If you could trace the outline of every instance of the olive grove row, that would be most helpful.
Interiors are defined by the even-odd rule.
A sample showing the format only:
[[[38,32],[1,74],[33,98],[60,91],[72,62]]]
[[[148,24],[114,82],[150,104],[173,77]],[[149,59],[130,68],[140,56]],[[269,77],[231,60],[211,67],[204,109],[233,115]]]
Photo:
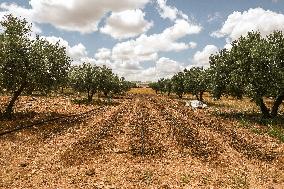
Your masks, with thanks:
[[[262,36],[260,32],[250,32],[245,36],[243,36],[231,43],[232,48],[230,50],[226,49],[219,50],[219,53],[210,56],[210,66],[208,69],[198,68],[192,68],[176,74],[170,79],[162,79],[150,85],[154,90],[168,93],[175,92],[181,99],[183,94],[188,93],[195,95],[198,99],[202,101],[202,96],[204,92],[210,92],[214,98],[219,99],[223,95],[230,95],[239,99],[240,99],[244,96],[248,97],[258,105],[264,117],[275,117],[284,99],[284,37],[282,31],[275,31],[267,36]],[[264,100],[267,97],[272,98],[274,102],[270,110]]]
[[[71,66],[72,59],[67,55],[65,47],[60,46],[59,42],[52,44],[45,39],[39,36],[33,37],[31,34],[31,25],[24,19],[17,18],[12,15],[7,15],[4,20],[0,22],[0,27],[3,30],[0,34],[0,90],[12,96],[3,112],[5,117],[11,117],[14,105],[21,94],[30,94],[34,91],[45,93],[53,91],[61,87],[71,87],[77,91],[88,93],[88,100],[91,101],[94,94],[99,92],[104,94],[105,96],[109,96],[110,94],[121,93],[131,88],[132,84],[119,77],[112,72],[112,70],[106,67],[100,67],[87,63],[77,66]]]

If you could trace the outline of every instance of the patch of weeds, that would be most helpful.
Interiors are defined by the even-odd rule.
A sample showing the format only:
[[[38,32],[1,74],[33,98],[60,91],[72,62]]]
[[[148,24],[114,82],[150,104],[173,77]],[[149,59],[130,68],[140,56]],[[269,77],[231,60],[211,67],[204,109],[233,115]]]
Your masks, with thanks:
[[[274,137],[278,139],[282,142],[284,142],[284,133],[282,129],[274,126],[270,126],[267,132],[269,136],[270,136]]]
[[[181,179],[181,183],[185,185],[190,183],[191,179],[192,181],[193,175],[191,174],[182,174]]]
[[[152,182],[153,178],[153,174],[154,175],[152,171],[146,170],[148,171],[146,171],[142,174],[141,181],[144,182],[148,183],[148,184]]]
[[[252,128],[251,131],[256,134],[260,135],[263,134],[262,130],[256,128]]]
[[[275,120],[271,119],[262,118],[260,121],[260,125],[261,124],[265,126],[274,125],[275,124]]]
[[[252,128],[251,131],[256,134],[260,135],[267,134],[272,137],[277,139],[281,142],[284,143],[284,129],[276,125],[275,126],[273,125],[268,125],[268,127],[263,127],[263,129],[257,128]]]
[[[89,102],[87,98],[82,98],[80,99],[72,99],[71,102],[75,104],[84,105],[88,105],[93,104],[93,101],[90,102],[90,100]]]
[[[244,172],[239,173],[235,174],[233,178],[232,177],[233,182],[232,184],[232,188],[237,189],[249,189],[249,184],[247,174]]]
[[[262,118],[260,121],[260,125],[261,124],[265,126],[281,126],[281,124],[283,128],[284,122],[284,116],[282,115],[280,115],[275,118],[271,119],[266,119]]]
[[[119,105],[119,102],[113,101],[114,100],[104,99],[98,99],[92,100],[90,103],[87,98],[82,98],[80,99],[75,99],[71,100],[72,103],[82,105],[91,105],[106,106],[115,106]]]
[[[4,113],[0,112],[0,121],[9,121],[13,120],[13,121],[17,120],[21,121],[25,119],[32,119],[36,117],[38,115],[39,115],[37,112],[33,111],[24,111],[20,112],[16,112],[11,114],[11,117],[7,117]]]
[[[251,127],[250,126],[250,122],[244,118],[242,116],[239,121],[240,127],[247,128]]]
[[[207,107],[223,108],[223,109],[226,108],[224,109],[228,108],[227,109],[234,107],[233,106],[227,103],[225,103],[221,101],[207,101],[207,103],[205,103],[209,106]]]

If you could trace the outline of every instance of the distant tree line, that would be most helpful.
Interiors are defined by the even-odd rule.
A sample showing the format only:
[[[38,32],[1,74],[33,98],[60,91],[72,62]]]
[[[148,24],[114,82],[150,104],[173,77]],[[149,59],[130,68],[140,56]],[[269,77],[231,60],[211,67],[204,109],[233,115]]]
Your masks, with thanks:
[[[246,96],[256,103],[265,118],[275,117],[278,113],[279,108],[283,101],[284,97],[284,37],[282,31],[275,31],[271,34],[264,37],[258,32],[248,32],[248,34],[239,38],[231,43],[232,47],[230,50],[226,49],[222,49],[215,55],[210,55],[210,66],[208,69],[198,68],[185,69],[183,72],[179,72],[169,79],[161,79],[154,83],[150,83],[150,87],[154,89],[157,93],[160,92],[169,94],[174,93],[181,98],[184,94],[189,93],[195,95],[197,99],[203,101],[203,92],[210,92],[215,99],[220,99],[222,95],[230,95],[239,99]],[[271,109],[268,108],[264,100],[265,97],[270,97],[274,101]]]
[[[10,118],[13,112],[13,108],[20,95],[25,94],[32,94],[33,91],[38,91],[42,93],[47,93],[63,87],[71,87],[75,90],[81,92],[87,92],[89,102],[95,93],[102,93],[107,97],[116,94],[122,93],[128,90],[132,87],[132,83],[128,82],[114,74],[110,68],[96,66],[89,63],[77,66],[71,66],[72,59],[67,55],[66,48],[60,45],[59,42],[52,44],[45,39],[38,36],[35,37],[31,36],[31,25],[24,19],[18,18],[11,15],[6,15],[4,19],[0,22],[0,26],[3,31],[0,35],[0,91],[7,93],[12,96],[11,97],[3,113],[4,116]]]
[[[91,102],[94,94],[99,93],[103,93],[105,97],[109,97],[114,94],[120,94],[125,92],[132,88],[135,85],[131,82],[127,81],[122,77],[121,78],[114,74],[111,69],[110,69],[105,66],[100,67],[100,66],[93,65],[89,63],[84,63],[78,66],[73,66],[69,72],[69,78],[70,86],[74,89],[79,92],[83,92],[87,93],[88,98],[88,102]]]
[[[156,82],[150,83],[149,86],[158,93],[161,92],[161,93],[165,93],[169,96],[171,93],[175,93],[180,98],[182,98],[184,94],[190,93],[191,94],[195,96],[198,100],[202,101],[203,99],[203,94],[208,90],[209,84],[208,86],[209,82],[208,74],[206,73],[209,71],[202,68],[196,67],[194,67],[190,69],[186,69],[182,72],[180,72],[176,74],[170,79],[163,79],[165,78],[160,79]]]

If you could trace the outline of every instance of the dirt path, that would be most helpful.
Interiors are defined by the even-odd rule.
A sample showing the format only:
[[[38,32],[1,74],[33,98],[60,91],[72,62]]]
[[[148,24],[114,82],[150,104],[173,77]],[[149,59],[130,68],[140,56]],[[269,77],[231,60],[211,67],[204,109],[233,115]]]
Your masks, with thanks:
[[[164,97],[137,95],[131,99],[125,99],[120,105],[103,107],[82,121],[70,124],[65,123],[55,123],[41,129],[32,129],[8,135],[0,138],[0,188],[6,188],[190,188],[281,188],[284,184],[284,171],[283,145],[274,139],[267,136],[259,136],[211,116],[201,111],[194,112],[182,105],[177,101]]]

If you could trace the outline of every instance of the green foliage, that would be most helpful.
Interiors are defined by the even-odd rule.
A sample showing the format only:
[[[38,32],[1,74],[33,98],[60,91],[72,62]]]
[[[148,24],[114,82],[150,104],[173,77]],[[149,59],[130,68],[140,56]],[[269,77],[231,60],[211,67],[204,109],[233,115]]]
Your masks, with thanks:
[[[149,87],[153,89],[153,91],[154,89],[157,95],[158,91],[160,91],[160,87],[158,82],[153,82],[149,84]]]
[[[278,138],[283,144],[284,142],[284,137],[283,128],[276,127],[274,126],[270,126],[268,132],[269,135],[273,137]]]
[[[207,71],[202,68],[196,67],[194,67],[189,70],[184,70],[185,78],[185,91],[186,93],[190,93],[196,96],[198,100],[202,101],[203,99],[203,93],[207,90],[209,81],[208,75]]]
[[[57,87],[66,79],[71,60],[66,54],[66,49],[58,44],[60,43],[52,44],[38,36],[33,40],[31,36],[31,26],[27,23],[25,19],[21,20],[11,15],[7,15],[4,20],[0,23],[4,31],[0,36],[0,83],[1,87],[13,95],[6,109],[5,114],[10,117],[12,112],[12,109],[16,100],[24,91],[28,91],[30,93],[35,90],[45,92],[47,92]]]
[[[244,95],[251,97],[254,102],[260,107],[264,117],[273,117],[277,115],[278,109],[284,98],[284,61],[283,57],[284,49],[284,38],[282,32],[277,31],[263,38],[259,32],[249,32],[246,37],[241,37],[232,43],[232,48],[230,51],[226,50],[222,50],[216,55],[210,56],[210,71],[212,82],[213,95],[218,98],[223,94],[228,94],[240,98]],[[275,99],[275,102],[270,113],[263,100],[264,97],[271,97]]]
[[[166,79],[162,78],[157,81],[159,82],[154,82],[149,84],[150,88],[151,88],[156,91],[157,94],[158,92],[159,91],[163,93],[167,93],[168,95],[169,96],[172,91],[172,83],[171,79]]]
[[[70,81],[72,88],[79,92],[86,92],[88,95],[88,102],[91,102],[94,94],[99,92],[104,94],[107,98],[110,94],[119,94],[128,91],[133,85],[131,82],[125,81],[124,77],[120,78],[117,75],[113,74],[112,70],[104,66],[102,67],[96,66],[89,63],[84,63],[81,65],[72,67],[72,68],[69,74],[70,80]]]
[[[165,85],[164,83],[165,88],[165,92],[167,92],[168,96],[169,96],[173,89],[173,85],[171,79],[165,79],[164,81]]]
[[[182,97],[185,91],[185,74],[182,72],[180,72],[178,73],[172,77],[172,80],[171,78],[172,82],[173,92],[175,92],[178,96],[179,98],[183,98]]]
[[[91,101],[94,94],[98,91],[99,83],[99,71],[100,73],[99,67],[95,66],[90,65],[92,64],[83,63],[82,65],[78,66],[74,66],[72,67],[70,73],[69,71],[70,83],[72,87],[72,88],[79,92],[86,92],[88,95],[88,99],[89,103]]]
[[[176,74],[170,79],[165,79],[163,78],[158,80],[158,82],[151,83],[150,86],[153,89],[157,92],[160,91],[163,93],[167,93],[169,97],[171,92],[173,92],[177,94],[181,99],[184,93],[191,93],[194,95],[196,95],[199,100],[203,100],[202,96],[204,92],[208,89],[209,82],[210,80],[208,76],[208,70],[204,70],[203,68],[192,68],[189,70],[184,69],[184,72],[180,72]]]
[[[116,89],[114,91],[115,95],[116,94],[124,93],[128,91],[132,88],[135,88],[136,87],[136,83],[130,82],[131,81],[126,81],[124,77],[120,77],[122,78],[116,78],[118,79],[118,83],[117,84],[119,85],[116,85]]]
[[[119,78],[113,74],[111,69],[110,69],[105,66],[104,66],[102,67],[101,67],[98,80],[99,84],[99,91],[101,91],[107,98],[109,94],[111,93],[109,92],[118,93],[119,93]]]
[[[185,174],[182,174],[180,179],[182,184],[185,185],[189,184],[194,178],[194,175],[191,173],[187,174],[183,173]]]

